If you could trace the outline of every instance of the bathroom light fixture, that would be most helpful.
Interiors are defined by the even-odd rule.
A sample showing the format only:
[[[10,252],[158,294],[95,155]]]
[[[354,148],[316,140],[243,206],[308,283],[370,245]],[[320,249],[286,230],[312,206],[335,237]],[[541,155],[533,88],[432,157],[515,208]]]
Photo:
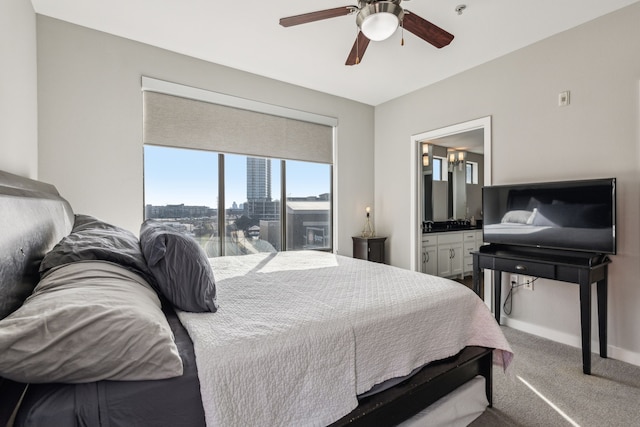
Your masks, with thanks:
[[[429,158],[429,144],[423,143],[422,146],[422,163],[423,167],[428,167],[430,163]]]
[[[463,151],[453,151],[448,153],[448,161],[451,171],[453,167],[458,166],[461,171],[464,164],[464,160],[465,154]]]
[[[356,22],[361,31],[369,40],[376,41],[386,40],[395,32],[404,16],[404,10],[399,6],[400,0],[394,0],[392,1],[379,1],[363,6],[358,13],[356,18]]]

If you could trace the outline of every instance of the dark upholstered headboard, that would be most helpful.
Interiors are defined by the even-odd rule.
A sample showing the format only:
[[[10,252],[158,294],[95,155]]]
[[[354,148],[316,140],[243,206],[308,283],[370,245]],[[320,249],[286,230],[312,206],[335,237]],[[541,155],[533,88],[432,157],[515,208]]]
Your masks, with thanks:
[[[32,291],[39,280],[38,268],[44,255],[57,243],[70,232],[74,221],[74,214],[68,202],[60,196],[56,188],[52,185],[0,171],[0,320],[18,308]]]

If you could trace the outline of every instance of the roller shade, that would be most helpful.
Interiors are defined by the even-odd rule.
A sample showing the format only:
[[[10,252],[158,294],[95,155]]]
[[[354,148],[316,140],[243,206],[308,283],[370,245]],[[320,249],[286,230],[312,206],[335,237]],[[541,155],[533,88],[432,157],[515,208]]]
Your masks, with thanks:
[[[143,95],[144,120],[143,125],[143,142],[147,144],[208,150],[219,152],[333,164],[333,127],[299,120],[172,95],[144,90]]]

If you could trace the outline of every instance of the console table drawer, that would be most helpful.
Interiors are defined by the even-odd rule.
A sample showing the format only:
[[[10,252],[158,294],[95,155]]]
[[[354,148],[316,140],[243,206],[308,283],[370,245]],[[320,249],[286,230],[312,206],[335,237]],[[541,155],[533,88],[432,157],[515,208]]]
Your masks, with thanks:
[[[524,260],[500,259],[495,259],[495,270],[523,274],[551,279],[555,278],[555,267],[553,264],[533,262]]]

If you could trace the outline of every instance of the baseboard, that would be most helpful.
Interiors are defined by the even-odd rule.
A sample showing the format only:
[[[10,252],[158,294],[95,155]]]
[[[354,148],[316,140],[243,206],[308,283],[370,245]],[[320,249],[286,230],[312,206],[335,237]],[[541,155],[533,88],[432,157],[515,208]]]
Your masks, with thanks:
[[[610,345],[608,345],[607,348],[608,353],[608,357],[638,366],[640,366],[640,353],[634,352],[624,349]]]
[[[501,317],[501,324],[524,332],[577,348],[581,348],[581,338],[578,336],[522,321],[505,317]],[[640,353],[635,352],[620,348],[609,344],[607,347],[607,353],[608,357],[638,366],[640,366]],[[591,345],[592,351],[597,353],[599,346],[598,341],[592,341]]]

